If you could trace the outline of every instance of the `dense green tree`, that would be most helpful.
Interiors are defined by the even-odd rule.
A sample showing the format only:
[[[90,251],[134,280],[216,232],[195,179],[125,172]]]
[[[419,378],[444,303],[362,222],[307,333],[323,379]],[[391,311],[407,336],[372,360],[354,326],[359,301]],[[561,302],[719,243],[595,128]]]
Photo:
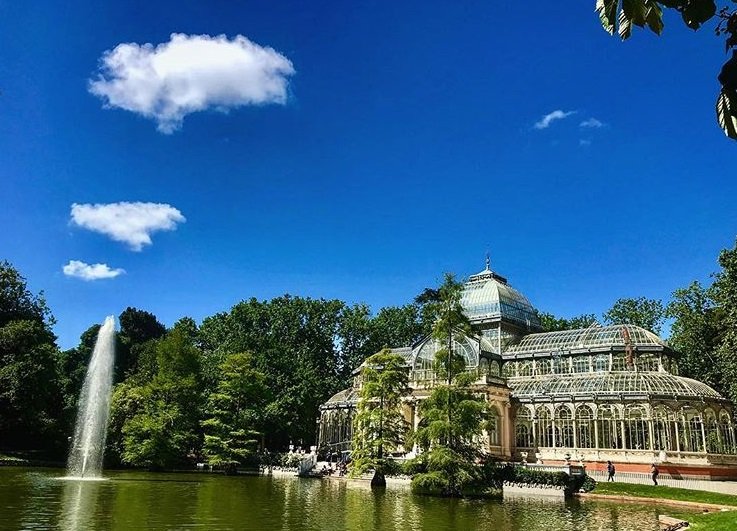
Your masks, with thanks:
[[[439,289],[439,300],[432,305],[436,318],[433,330],[433,337],[442,347],[436,352],[436,370],[440,376],[445,378],[446,384],[435,387],[428,398],[420,404],[421,420],[416,431],[415,440],[426,452],[424,458],[428,472],[414,476],[412,484],[415,491],[454,496],[461,496],[478,482],[480,471],[474,464],[480,453],[478,440],[486,426],[487,408],[485,400],[474,393],[471,387],[474,377],[465,371],[465,360],[454,348],[454,343],[471,333],[471,325],[463,310],[461,303],[463,285],[455,280],[452,275],[446,274],[444,282]]]
[[[254,368],[252,355],[247,353],[238,353],[227,356],[220,368],[220,380],[214,392],[208,397],[205,415],[202,425],[204,429],[204,438],[203,453],[208,463],[217,467],[221,467],[230,473],[235,471],[236,467],[245,465],[254,457],[263,435],[264,421],[264,409],[270,398],[265,376]]]
[[[716,350],[720,374],[723,380],[724,391],[729,399],[737,403],[737,243],[734,248],[723,250],[719,256],[719,262],[721,269],[716,275],[711,291],[712,297],[719,311],[718,319],[719,335],[719,344]]]
[[[118,334],[119,341],[116,350],[114,382],[121,382],[128,374],[136,371],[139,357],[145,343],[164,337],[167,328],[157,320],[156,316],[149,312],[131,307],[127,307],[119,316],[120,330]]]
[[[0,262],[0,448],[19,450],[39,449],[49,452],[62,452],[65,446],[65,439],[63,431],[64,401],[59,380],[59,353],[51,327],[54,322],[42,295],[34,295],[28,290],[25,278],[8,262]]]
[[[595,323],[599,323],[597,317],[593,314],[583,314],[569,318],[565,318],[557,317],[550,313],[546,312],[538,312],[542,328],[546,332],[586,328]]]
[[[709,21],[716,18],[717,22],[715,30],[716,36],[726,36],[725,47],[726,52],[733,51],[732,57],[724,64],[718,77],[721,87],[716,106],[717,120],[726,135],[733,139],[737,139],[737,9],[725,6],[718,10],[716,0],[596,0],[596,9],[605,30],[611,34],[616,34],[623,40],[629,39],[633,26],[648,28],[659,36],[664,29],[663,10],[668,9],[679,13],[684,23],[691,29],[696,30]]]
[[[409,304],[399,307],[383,307],[370,322],[370,330],[369,349],[372,354],[378,352],[385,347],[393,348],[410,346],[431,332],[431,327],[426,326],[421,317],[421,307],[416,304]]]
[[[720,316],[721,312],[717,309],[708,289],[703,287],[696,281],[686,288],[676,290],[667,308],[667,316],[673,319],[669,343],[679,354],[678,364],[681,375],[702,381],[721,391],[723,387],[721,370],[717,358],[716,349],[719,344],[721,335]]]
[[[407,432],[409,427],[401,410],[401,400],[408,392],[408,371],[404,358],[391,352],[388,348],[367,358],[361,372],[362,387],[353,422],[353,432],[352,473],[356,475],[371,469],[375,471],[371,482],[371,486],[386,486],[385,478],[388,462],[386,454],[396,450],[404,444]]]
[[[654,299],[649,299],[645,297],[637,298],[624,298],[618,299],[610,309],[602,315],[605,323],[610,325],[623,324],[631,324],[644,328],[657,334],[660,334],[662,325],[665,319],[666,312],[662,301]]]
[[[126,412],[128,416],[122,421],[122,461],[133,466],[142,466],[152,469],[169,468],[178,464],[192,461],[200,444],[200,434],[199,425],[201,413],[200,358],[199,352],[183,332],[176,330],[156,341],[156,371],[152,380],[143,385],[123,389],[134,398],[116,393],[115,400],[125,405],[116,404],[116,410]],[[120,425],[120,420],[116,414],[116,422]]]

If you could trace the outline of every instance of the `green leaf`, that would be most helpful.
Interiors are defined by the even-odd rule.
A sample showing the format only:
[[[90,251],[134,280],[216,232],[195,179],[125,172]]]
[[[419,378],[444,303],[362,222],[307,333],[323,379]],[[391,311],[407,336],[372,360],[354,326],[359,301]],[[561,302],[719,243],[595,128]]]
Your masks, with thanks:
[[[712,18],[716,13],[716,5],[714,0],[690,0],[683,8],[682,13],[682,17],[687,26],[692,29],[697,30],[705,22]]]
[[[728,137],[737,140],[737,91],[726,89],[722,89],[717,99],[716,108],[717,118],[720,126]]]
[[[613,34],[615,29],[615,25],[619,0],[597,0],[596,7],[595,9],[598,14],[603,27],[608,33]]]

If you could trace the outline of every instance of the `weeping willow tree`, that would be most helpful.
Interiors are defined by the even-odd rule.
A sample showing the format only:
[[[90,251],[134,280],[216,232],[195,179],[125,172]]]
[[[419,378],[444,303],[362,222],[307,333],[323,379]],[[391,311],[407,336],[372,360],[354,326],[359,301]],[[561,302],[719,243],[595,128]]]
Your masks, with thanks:
[[[445,383],[434,388],[429,397],[419,405],[421,419],[413,440],[426,452],[421,456],[427,471],[416,475],[411,483],[414,492],[448,496],[462,496],[470,491],[479,492],[481,480],[480,469],[475,465],[481,454],[479,441],[484,430],[487,426],[488,410],[485,399],[474,392],[471,386],[476,376],[466,371],[466,359],[453,347],[471,332],[471,324],[461,305],[463,285],[450,274],[446,274],[444,284],[440,287],[438,300],[434,305],[436,319],[433,329],[433,337],[441,347],[436,353],[435,370]]]
[[[408,371],[403,358],[387,348],[367,359],[361,371],[362,384],[353,427],[352,475],[359,475],[373,468],[374,474],[371,483],[372,487],[386,485],[385,476],[393,463],[386,454],[396,450],[404,444],[409,427],[401,411],[401,400],[408,392]]]

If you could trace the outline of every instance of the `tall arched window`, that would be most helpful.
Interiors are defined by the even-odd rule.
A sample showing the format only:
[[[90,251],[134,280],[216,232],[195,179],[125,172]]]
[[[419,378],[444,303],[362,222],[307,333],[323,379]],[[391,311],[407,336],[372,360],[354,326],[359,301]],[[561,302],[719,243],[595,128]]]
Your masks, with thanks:
[[[707,448],[706,451],[712,453],[723,453],[722,448],[722,444],[717,421],[716,414],[711,408],[708,408],[704,411],[703,418]]]
[[[500,446],[500,419],[498,411],[495,407],[491,407],[489,413],[488,421],[487,426],[487,432],[489,440],[489,444],[492,446]]]
[[[517,410],[515,424],[515,444],[518,449],[523,448],[529,448],[533,446],[532,435],[532,421],[530,412],[526,407],[520,406]]]
[[[681,450],[687,452],[699,452],[703,451],[703,445],[701,429],[701,418],[699,412],[695,409],[691,407],[685,407],[680,411],[681,431]]]
[[[599,448],[608,448],[615,449],[620,448],[619,439],[620,439],[618,418],[617,411],[612,405],[602,405],[598,407],[597,418],[599,442]]]
[[[556,408],[555,415],[555,424],[558,430],[557,432],[560,436],[556,442],[556,446],[567,448],[574,448],[574,438],[573,421],[571,411],[569,407],[561,405]]]
[[[676,451],[675,438],[675,428],[674,424],[676,420],[675,414],[664,406],[659,406],[654,409],[653,415],[654,441],[653,450]]]
[[[576,420],[577,444],[579,448],[594,448],[593,410],[589,406],[583,405],[576,408]]]
[[[722,446],[722,453],[729,454],[737,454],[737,448],[735,442],[735,434],[733,425],[731,420],[731,416],[727,410],[721,409],[719,417],[719,432],[721,436]]]
[[[643,407],[630,405],[625,412],[625,431],[627,448],[639,450],[650,449],[648,421]]]
[[[537,424],[538,444],[541,447],[553,447],[554,445],[554,433],[554,427],[548,408],[541,405],[536,411]]]

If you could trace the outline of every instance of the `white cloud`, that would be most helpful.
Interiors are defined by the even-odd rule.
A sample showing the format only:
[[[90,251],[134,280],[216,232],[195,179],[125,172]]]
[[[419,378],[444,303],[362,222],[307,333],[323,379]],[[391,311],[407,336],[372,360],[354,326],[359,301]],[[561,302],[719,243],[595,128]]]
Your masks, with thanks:
[[[576,111],[569,111],[555,110],[543,116],[539,121],[534,124],[534,128],[539,130],[548,128],[553,121],[560,120],[565,118],[571,115],[576,113]]]
[[[80,227],[109,236],[113,240],[125,243],[134,251],[140,251],[144,245],[152,245],[151,234],[158,231],[175,230],[177,223],[184,223],[186,219],[179,210],[168,204],[135,202],[119,202],[106,204],[73,204],[71,208],[71,222]]]
[[[580,139],[579,142],[579,146],[586,147],[590,146],[592,143],[592,141],[588,139]]]
[[[155,120],[161,133],[171,133],[181,127],[184,117],[188,114],[210,108],[225,112],[231,108],[247,105],[258,105],[271,103],[284,104],[287,99],[287,78],[295,72],[292,62],[272,48],[259,46],[240,34],[230,40],[226,36],[190,35],[173,33],[168,42],[155,46],[151,44],[123,43],[104,53],[101,60],[97,79],[90,80],[89,91],[103,100],[106,106],[124,109]]]
[[[126,272],[120,268],[111,269],[108,265],[99,263],[95,264],[88,264],[84,262],[70,259],[69,263],[63,266],[63,273],[67,276],[81,279],[86,281],[90,281],[102,279],[114,278]]]
[[[579,124],[581,128],[600,128],[604,127],[605,124],[599,120],[593,117],[590,117]]]

